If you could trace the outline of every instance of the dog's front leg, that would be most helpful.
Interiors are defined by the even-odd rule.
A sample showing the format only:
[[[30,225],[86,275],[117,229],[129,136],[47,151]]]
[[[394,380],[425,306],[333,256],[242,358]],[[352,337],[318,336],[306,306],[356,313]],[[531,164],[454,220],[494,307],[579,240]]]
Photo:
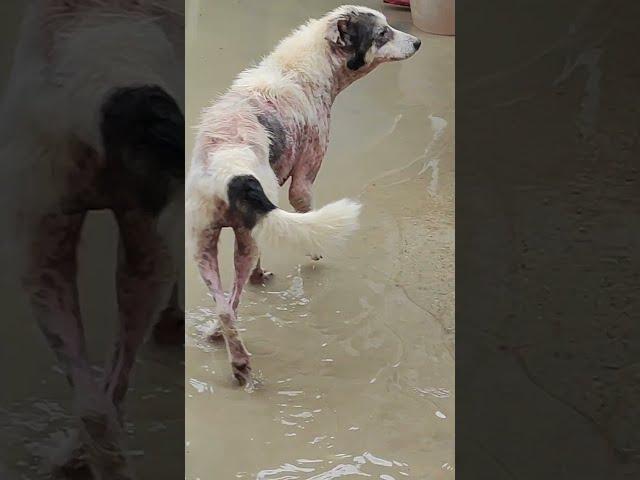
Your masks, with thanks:
[[[290,203],[294,208],[296,212],[305,213],[311,211],[313,207],[312,182],[304,176],[293,176],[289,190],[289,199]]]
[[[313,207],[312,181],[309,180],[306,175],[302,175],[298,176],[293,176],[289,191],[289,201],[296,211],[300,213],[305,213],[311,211]],[[317,261],[323,258],[321,255],[310,252],[308,254],[312,260]]]
[[[258,258],[255,268],[253,270],[249,279],[250,283],[256,285],[263,285],[267,281],[273,277],[273,273],[262,269],[261,265],[260,258]]]

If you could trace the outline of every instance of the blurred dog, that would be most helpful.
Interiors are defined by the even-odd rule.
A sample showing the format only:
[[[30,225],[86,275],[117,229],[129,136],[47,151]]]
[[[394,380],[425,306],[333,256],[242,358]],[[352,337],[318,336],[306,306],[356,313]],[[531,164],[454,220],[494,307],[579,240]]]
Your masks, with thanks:
[[[172,261],[171,248],[181,264],[184,172],[183,65],[184,20],[180,0],[34,0],[29,6],[22,28],[2,111],[0,132],[5,208],[12,213],[4,218],[5,246],[10,240],[25,249],[18,268],[40,327],[66,373],[73,390],[73,410],[80,422],[77,440],[58,467],[88,469],[87,475],[101,479],[127,479],[133,477],[120,446],[123,401],[136,355],[151,324],[171,302],[159,324],[160,331],[173,330],[183,342],[183,316],[178,304],[176,262]],[[102,381],[92,375],[86,349],[76,278],[78,241],[88,211],[111,209],[117,222],[120,236],[116,282],[120,326],[113,356]]]
[[[341,241],[356,228],[360,205],[353,201],[344,199],[312,211],[312,185],[320,167],[328,144],[330,109],[337,95],[349,85],[383,63],[410,58],[420,47],[420,39],[390,27],[381,12],[358,6],[342,6],[315,20],[311,20],[282,41],[260,64],[241,73],[228,91],[203,113],[186,187],[186,207],[187,233],[202,277],[216,302],[219,319],[214,336],[222,336],[225,340],[234,376],[242,385],[251,380],[250,356],[235,327],[236,312],[243,288],[248,279],[260,284],[267,275],[259,265],[258,245],[264,243],[294,247],[318,259],[326,248]],[[235,279],[230,297],[225,298],[220,278],[217,256],[220,231],[225,227],[233,228],[235,235]],[[297,212],[291,213],[276,207],[277,189],[290,177],[289,201]]]

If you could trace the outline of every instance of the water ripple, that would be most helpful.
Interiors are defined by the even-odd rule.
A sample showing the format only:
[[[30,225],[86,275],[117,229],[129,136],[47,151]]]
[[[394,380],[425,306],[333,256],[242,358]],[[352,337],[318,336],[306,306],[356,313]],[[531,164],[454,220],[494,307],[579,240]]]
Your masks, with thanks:
[[[359,455],[353,455],[342,453],[333,455],[332,459],[299,459],[292,463],[286,463],[276,468],[264,469],[257,473],[256,480],[328,480],[347,477],[352,475],[377,478],[385,480],[396,480],[393,474],[409,477],[409,465],[396,460],[388,460],[367,451]]]

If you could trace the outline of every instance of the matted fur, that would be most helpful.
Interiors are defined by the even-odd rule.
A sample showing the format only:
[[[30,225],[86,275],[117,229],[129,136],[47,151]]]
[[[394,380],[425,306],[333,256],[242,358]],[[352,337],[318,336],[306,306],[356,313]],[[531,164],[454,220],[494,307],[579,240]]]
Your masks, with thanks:
[[[259,255],[259,249],[267,245],[297,249],[317,259],[331,247],[341,244],[357,227],[361,205],[353,200],[343,199],[313,210],[311,189],[327,148],[331,107],[338,93],[381,63],[409,58],[421,44],[417,38],[391,28],[382,14],[366,7],[342,6],[319,19],[313,19],[296,29],[257,65],[240,73],[227,92],[202,112],[186,187],[186,231],[188,246],[216,304],[219,320],[218,327],[212,335],[224,337],[233,373],[241,384],[251,380],[250,357],[235,326],[236,312],[242,290]],[[230,296],[224,294],[218,266],[218,242],[221,228],[233,227],[236,239],[234,262],[236,276]],[[290,178],[289,199],[296,212],[292,213],[276,207],[278,188]],[[250,277],[260,282],[267,276],[258,263]]]
[[[385,17],[379,12],[365,7],[346,5],[336,9],[319,19],[312,19],[296,29],[278,44],[272,53],[263,59],[259,64],[240,73],[228,91],[202,112],[187,185],[187,244],[195,255],[199,235],[212,223],[215,208],[212,204],[214,197],[226,201],[228,182],[233,176],[251,174],[258,178],[270,200],[276,204],[278,183],[284,182],[274,174],[268,160],[270,137],[258,120],[261,104],[274,104],[291,129],[307,125],[317,125],[321,132],[320,143],[328,142],[328,115],[331,104],[337,94],[355,79],[365,74],[386,59],[382,58],[375,62],[374,47],[368,55],[369,65],[351,78],[343,78],[338,74],[344,63],[342,56],[332,54],[332,46],[327,40],[336,21],[354,12],[373,15],[386,25]],[[317,221],[329,221],[339,217],[339,222],[324,229],[320,224],[313,224],[312,228],[319,236],[315,243],[316,247],[326,248],[333,238],[338,242],[356,228],[359,209],[355,202],[342,202],[333,206],[324,214],[311,216],[304,224]],[[267,216],[263,221],[270,222],[268,238],[303,248],[310,243],[306,235],[286,236],[285,223],[294,217],[276,213]],[[396,31],[398,35],[415,40],[415,37]],[[278,223],[271,220],[272,216],[278,216]]]
[[[343,199],[326,205],[320,209],[305,213],[289,212],[280,209],[276,209],[269,213],[256,227],[253,234],[259,246],[272,246],[290,245],[304,253],[325,254],[328,248],[340,246],[350,234],[358,228],[358,217],[361,207],[359,203],[349,199]]]

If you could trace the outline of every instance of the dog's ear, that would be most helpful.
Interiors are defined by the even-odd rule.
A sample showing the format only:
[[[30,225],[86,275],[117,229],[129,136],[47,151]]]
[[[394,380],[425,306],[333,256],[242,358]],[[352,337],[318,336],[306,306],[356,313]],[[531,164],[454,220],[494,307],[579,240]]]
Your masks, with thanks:
[[[332,22],[325,38],[334,45],[346,49],[352,54],[351,58],[347,61],[347,67],[351,70],[357,70],[365,65],[367,53],[372,44],[371,27],[368,22],[363,22],[357,14],[346,14],[341,16]]]
[[[349,29],[351,22],[351,18],[347,15],[343,15],[331,23],[325,37],[329,42],[336,46],[341,47],[350,46],[350,41]]]
[[[349,59],[347,63],[347,67],[351,70],[357,70],[365,65],[367,52],[371,45],[371,42],[367,42],[366,40],[362,39],[357,45],[353,56]]]
[[[353,50],[353,56],[347,61],[347,67],[351,70],[357,70],[367,63],[367,55],[373,43],[372,30],[367,24],[361,23],[354,28],[350,39]]]

